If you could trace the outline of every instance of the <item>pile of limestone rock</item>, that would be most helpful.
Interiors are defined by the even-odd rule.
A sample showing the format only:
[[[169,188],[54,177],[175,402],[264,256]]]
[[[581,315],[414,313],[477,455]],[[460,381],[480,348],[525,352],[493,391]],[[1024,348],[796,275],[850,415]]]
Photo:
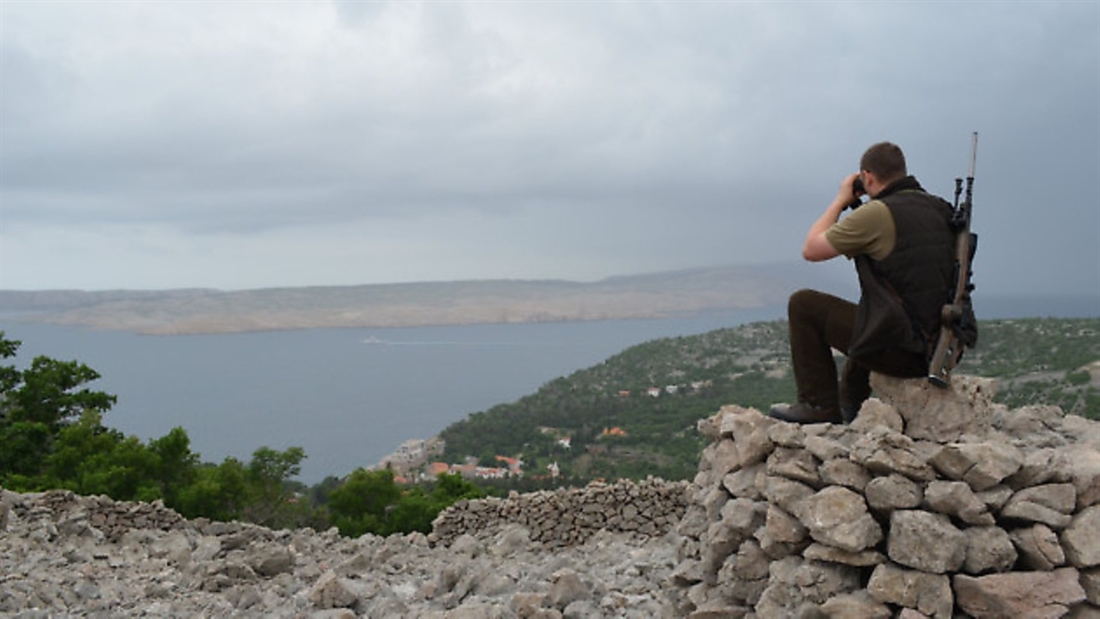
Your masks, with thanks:
[[[31,619],[90,617],[357,619],[414,617],[425,619],[604,618],[642,619],[677,616],[665,589],[677,561],[671,534],[641,543],[637,535],[599,531],[577,546],[553,548],[532,540],[526,527],[508,524],[451,539],[449,545],[432,544],[424,534],[344,538],[333,529],[319,533],[310,529],[275,531],[246,523],[186,520],[160,504],[117,503],[101,497],[81,497],[65,491],[19,494],[0,490],[0,617]]]
[[[434,522],[430,542],[448,545],[462,535],[489,537],[508,525],[519,525],[527,530],[531,539],[549,548],[557,548],[581,544],[600,531],[630,534],[646,539],[665,535],[680,521],[687,507],[689,484],[650,478],[640,482],[621,480],[612,484],[594,482],[583,488],[562,489],[521,494],[512,491],[506,499],[494,498],[458,502],[441,512]]]
[[[772,420],[755,410],[731,406],[699,424],[710,440],[692,488],[692,502],[679,526],[679,563],[674,575],[680,613],[696,618],[887,617],[1100,617],[1100,423],[1064,414],[1059,408],[1036,406],[1010,410],[992,403],[993,381],[956,376],[952,390],[939,390],[918,379],[905,381],[873,376],[875,394],[851,425],[820,424],[803,426]]]

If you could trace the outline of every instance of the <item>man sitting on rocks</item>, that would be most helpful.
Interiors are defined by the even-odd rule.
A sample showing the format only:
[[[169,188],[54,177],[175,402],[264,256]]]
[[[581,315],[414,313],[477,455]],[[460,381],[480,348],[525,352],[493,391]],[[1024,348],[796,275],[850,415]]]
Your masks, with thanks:
[[[950,227],[952,208],[948,202],[924,191],[915,178],[908,175],[903,151],[895,144],[884,142],[871,146],[862,156],[859,172],[845,177],[834,200],[807,233],[802,253],[807,261],[825,261],[842,254],[855,261],[861,289],[860,305],[814,290],[800,290],[790,297],[788,311],[791,351],[798,396],[796,405],[773,407],[769,415],[782,420],[803,423],[850,422],[870,393],[869,375],[873,371],[898,377],[918,377],[927,375],[930,343],[939,331],[941,307],[948,298],[953,276],[955,236]],[[837,369],[831,348],[847,355],[838,386]],[[841,221],[839,217],[848,206],[856,209]],[[859,196],[865,193],[872,199],[860,206]]]

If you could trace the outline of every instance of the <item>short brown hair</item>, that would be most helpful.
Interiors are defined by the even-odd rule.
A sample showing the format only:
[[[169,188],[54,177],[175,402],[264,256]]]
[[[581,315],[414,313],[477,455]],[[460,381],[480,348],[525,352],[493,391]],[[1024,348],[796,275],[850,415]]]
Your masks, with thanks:
[[[872,173],[882,182],[887,183],[907,176],[907,169],[904,155],[900,147],[890,142],[881,142],[869,147],[862,156],[860,163],[860,169]]]

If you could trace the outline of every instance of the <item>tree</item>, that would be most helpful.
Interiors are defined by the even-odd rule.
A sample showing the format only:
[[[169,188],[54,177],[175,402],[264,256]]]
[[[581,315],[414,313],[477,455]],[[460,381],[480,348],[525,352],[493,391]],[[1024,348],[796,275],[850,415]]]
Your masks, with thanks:
[[[0,483],[25,490],[39,487],[43,483],[38,477],[42,474],[61,429],[88,412],[100,416],[111,408],[117,398],[103,392],[82,388],[86,383],[99,379],[99,374],[87,366],[74,361],[64,362],[42,356],[35,358],[28,369],[20,371],[13,365],[0,366]],[[0,358],[7,359],[15,356],[22,342],[7,339],[0,330]]]
[[[372,471],[359,468],[352,472],[343,485],[329,493],[329,501],[328,506],[334,522],[344,536],[357,537],[367,533],[382,533],[387,509],[397,501],[402,493],[395,483],[393,471],[388,469]]]
[[[157,456],[157,464],[155,475],[160,487],[160,493],[167,505],[172,506],[176,504],[180,491],[194,481],[199,460],[198,455],[191,452],[189,436],[181,427],[175,427],[166,436],[149,441],[149,449]]]
[[[53,452],[47,457],[44,478],[47,486],[66,488],[83,495],[105,494],[115,500],[138,501],[151,501],[161,497],[157,481],[157,472],[160,463],[157,454],[145,446],[135,437],[125,437],[121,432],[102,426],[99,412],[86,411],[78,421],[62,428],[57,435]]]
[[[287,488],[288,482],[300,473],[300,463],[307,456],[301,447],[291,447],[281,452],[265,446],[255,450],[247,469],[247,478],[249,486],[249,495],[243,516],[252,522],[271,527],[292,526],[301,510],[296,508],[297,500]]]
[[[486,496],[486,492],[476,485],[457,474],[442,474],[437,477],[437,484],[432,494],[434,499],[445,507],[460,500],[481,498]]]
[[[341,479],[333,475],[328,475],[321,482],[309,488],[309,494],[312,504],[320,506],[327,505],[330,493],[342,484]]]
[[[20,373],[21,383],[5,394],[5,402],[9,405],[7,417],[14,422],[23,421],[46,424],[53,431],[79,417],[85,412],[107,412],[117,400],[116,396],[79,387],[100,377],[97,372],[84,364],[73,361],[58,361],[42,355],[34,359],[30,367]]]
[[[21,373],[13,366],[0,366],[0,418],[6,417],[7,403],[7,393],[16,387],[19,383],[21,379]],[[14,357],[21,343],[19,340],[9,340],[4,337],[4,332],[0,330],[0,359],[5,359]]]
[[[234,458],[227,458],[219,465],[207,464],[196,467],[193,482],[181,488],[177,494],[176,503],[172,507],[187,518],[206,517],[216,520],[227,521],[240,519],[247,500],[247,470],[241,462]]]
[[[437,477],[436,484],[429,495],[420,487],[411,488],[403,493],[396,505],[387,511],[387,517],[382,534],[403,533],[418,531],[426,534],[431,532],[433,522],[440,512],[459,500],[477,499],[486,496],[486,492],[476,485],[457,474],[442,474]]]
[[[448,474],[440,475],[430,494],[422,487],[413,487],[403,491],[395,482],[393,472],[388,469],[369,471],[360,468],[353,472],[341,486],[330,492],[328,506],[333,522],[344,536],[356,537],[369,533],[380,535],[418,531],[425,533],[431,532],[431,523],[441,511],[458,500],[484,497],[486,493],[477,486],[458,475]]]
[[[387,535],[395,533],[408,533],[414,531],[418,531],[426,534],[431,532],[433,521],[443,507],[432,497],[428,496],[422,488],[414,487],[404,492],[396,504],[391,507],[387,512],[380,528],[375,532],[381,535]]]
[[[90,459],[99,455],[111,452],[122,437],[119,433],[102,427],[99,415],[95,413],[89,413],[73,424],[58,432],[52,450],[46,458],[43,474],[49,487],[65,487],[79,493],[82,489],[77,481],[84,471],[90,468]]]
[[[19,491],[26,491],[35,489],[32,479],[40,473],[44,465],[44,461],[51,449],[52,436],[49,429],[45,424],[25,422],[4,423],[0,420],[0,484]]]

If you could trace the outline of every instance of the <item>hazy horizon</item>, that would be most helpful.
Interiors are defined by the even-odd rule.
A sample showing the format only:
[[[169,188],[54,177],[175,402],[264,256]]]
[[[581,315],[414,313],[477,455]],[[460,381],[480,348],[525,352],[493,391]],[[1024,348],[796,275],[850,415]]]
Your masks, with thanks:
[[[659,271],[616,274],[590,280],[559,278],[476,278],[445,280],[430,280],[336,284],[307,284],[288,286],[266,286],[251,288],[219,288],[211,286],[172,287],[151,287],[147,288],[123,287],[93,289],[89,288],[12,288],[0,287],[0,291],[36,293],[61,292],[96,293],[125,292],[149,293],[194,290],[205,290],[220,293],[249,292],[266,290],[312,288],[347,288],[367,286],[386,286],[448,284],[479,282],[558,282],[576,284],[593,284],[616,279],[724,268],[788,266],[804,268],[807,274],[815,273],[828,283],[825,287],[829,293],[844,295],[858,295],[858,282],[853,265],[842,262],[825,264],[803,265],[796,263],[776,263],[760,265],[715,265]],[[1051,293],[1012,289],[988,290],[978,272],[977,277],[979,285],[975,292],[978,299],[992,297],[1000,300],[1011,299],[1027,299],[1047,297],[1058,299],[1094,299],[1100,302],[1100,290],[1086,290]],[[1095,309],[1100,313],[1100,304]]]
[[[370,282],[357,282],[342,284],[318,284],[304,283],[296,285],[284,285],[238,288],[222,288],[206,285],[179,287],[166,287],[160,286],[144,287],[78,288],[11,288],[0,286],[0,290],[19,292],[60,292],[67,291],[90,292],[132,291],[139,292],[148,292],[182,290],[209,290],[221,292],[239,292],[274,289],[376,286],[388,286],[469,283],[474,282],[560,282],[576,284],[594,284],[617,279],[630,278],[725,269],[753,269],[784,268],[821,270],[817,272],[824,278],[837,275],[836,265],[831,264],[810,266],[800,262],[781,262],[737,264],[718,264],[684,267],[660,270],[614,273],[594,278],[538,277],[472,277],[445,279],[432,279]],[[851,265],[847,265],[854,277],[855,271]]]

